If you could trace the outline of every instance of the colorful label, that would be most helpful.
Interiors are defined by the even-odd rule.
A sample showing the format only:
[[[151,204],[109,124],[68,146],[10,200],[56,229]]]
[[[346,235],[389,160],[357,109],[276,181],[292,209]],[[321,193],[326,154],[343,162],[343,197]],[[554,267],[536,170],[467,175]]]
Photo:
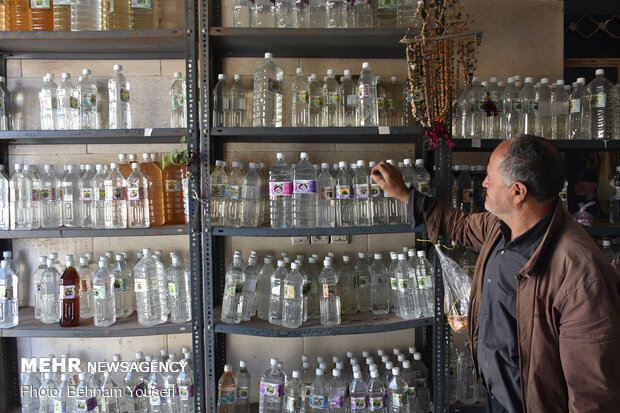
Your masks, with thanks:
[[[134,288],[136,293],[146,293],[148,290],[147,280],[145,279],[135,279],[134,282]]]
[[[79,108],[78,107],[78,99],[72,96],[70,97],[69,98],[69,104],[70,108],[75,109]]]
[[[470,188],[465,188],[467,189],[463,189],[463,200],[462,198],[463,203],[472,203],[473,201],[473,190]]]
[[[430,189],[430,185],[427,183],[419,183],[417,186],[417,190],[421,193],[425,195],[429,195],[431,191]]]
[[[311,395],[310,400],[310,407],[316,409],[328,409],[328,398],[324,396]]]
[[[367,84],[360,84],[358,87],[358,99],[363,99],[368,98],[370,94],[369,91],[369,85]]]
[[[96,108],[97,104],[97,97],[96,93],[92,93],[84,92],[81,95],[81,103],[82,107],[89,108]]]
[[[241,199],[242,195],[242,186],[226,185],[226,198],[231,199]]]
[[[409,287],[409,281],[407,280],[398,280],[397,283],[397,287],[400,292],[406,292]]]
[[[328,92],[328,97],[327,104],[330,105],[336,105],[340,104],[341,98],[339,93],[335,92]]]
[[[172,97],[172,106],[176,109],[182,109],[184,106],[185,100],[185,96],[182,94],[173,94]]]
[[[38,283],[34,283],[33,286],[33,292],[36,294],[40,294],[42,291],[42,283],[40,282]]]
[[[348,185],[337,185],[336,188],[336,198],[339,199],[348,199],[352,198],[351,193],[351,187]]]
[[[221,390],[219,394],[219,404],[229,404],[231,405],[235,403],[236,394],[236,390],[230,391],[225,391]]]
[[[512,100],[511,104],[512,112],[520,112],[522,107],[521,101],[517,99],[513,100]]]
[[[596,93],[598,94],[593,94],[590,99],[590,101],[591,107],[598,108],[605,108],[606,106],[606,94],[604,93]]]
[[[62,300],[67,299],[74,299],[78,297],[79,297],[79,291],[76,285],[61,285],[60,288],[60,297]]]
[[[0,300],[3,301],[8,300],[12,300],[15,298],[14,295],[14,290],[13,286],[8,286],[0,285]]]
[[[177,283],[169,282],[168,285],[168,290],[169,296],[174,297],[178,297],[180,292],[180,285]]]
[[[150,9],[152,9],[152,0],[131,0],[131,6],[135,8]]]
[[[182,181],[180,180],[165,180],[165,186],[166,192],[182,192]]]
[[[82,188],[80,191],[80,200],[83,201],[92,201],[94,198],[94,192],[92,188]]]
[[[416,277],[418,283],[418,287],[421,289],[429,289],[433,287],[432,282],[432,277],[429,275],[423,275]]]
[[[269,78],[268,81],[268,91],[279,94],[283,94],[282,86],[282,82],[274,79]]]
[[[398,282],[397,278],[391,277],[390,279],[390,283],[392,290],[398,290]]]
[[[269,182],[269,196],[287,196],[292,195],[293,191],[293,186],[292,182]]]
[[[384,398],[385,397],[382,396],[378,397],[369,397],[369,401],[368,406],[369,404],[370,411],[381,410],[382,410],[386,407],[385,405]]]
[[[323,297],[325,298],[338,297],[339,295],[339,288],[338,284],[323,284]]]
[[[223,184],[213,184],[212,186],[211,184],[210,196],[216,198],[220,198],[225,197],[226,191],[226,186]]]
[[[271,396],[276,397],[281,397],[284,395],[283,392],[283,385],[279,384],[275,384],[261,381],[260,384],[260,394],[263,395]]]
[[[497,107],[498,112],[503,113],[504,111],[504,100],[502,99],[500,99],[495,102]]]
[[[296,91],[295,98],[296,102],[298,103],[302,103],[306,104],[309,102],[309,98],[308,91],[304,90],[299,90],[301,91]]]
[[[386,109],[389,110],[396,110],[397,108],[397,103],[395,99],[388,99],[390,98],[386,99]]]
[[[130,93],[128,89],[120,87],[120,98],[121,102],[129,102],[130,100]]]
[[[309,399],[311,396],[311,392],[312,386],[308,385],[307,385],[305,386],[304,387],[304,397],[305,399]]]
[[[51,8],[50,1],[51,0],[31,0],[30,3],[31,9],[49,9]]]
[[[416,387],[412,386],[408,388],[407,393],[408,399],[413,399],[417,398],[417,392]]]
[[[361,287],[363,287],[371,284],[371,279],[369,274],[364,274],[362,275],[358,275],[357,278],[357,285]]]
[[[377,105],[379,110],[385,110],[386,108],[386,102],[385,98],[379,97],[377,99]]]
[[[106,287],[104,286],[94,286],[93,289],[93,294],[95,299],[106,299],[107,297],[106,291]]]
[[[405,406],[406,402],[406,398],[404,394],[400,394],[394,393],[392,395],[392,405],[395,407],[401,407]]]
[[[284,298],[287,299],[295,299],[295,286],[291,285],[285,285],[284,288]]]
[[[115,279],[114,284],[114,289],[119,291],[120,292],[125,292],[127,289],[127,284],[125,279]]]
[[[377,184],[371,184],[370,187],[370,196],[371,198],[375,198],[384,197],[384,195],[383,191],[379,185]]]
[[[366,199],[370,197],[370,189],[368,184],[356,184],[354,185],[355,193],[355,198],[360,199]]]
[[[40,201],[41,196],[40,191],[39,189],[33,189],[32,192],[32,201]]]
[[[40,199],[43,201],[54,201],[57,199],[57,195],[56,188],[42,188],[40,191]]]
[[[427,382],[426,378],[418,378],[416,381],[416,389],[425,389],[427,386]]]
[[[310,101],[310,107],[315,108],[322,108],[323,106],[323,97],[321,96],[314,96]]]
[[[164,406],[165,404],[165,399],[164,397],[159,391],[157,392],[152,391],[149,398],[149,404],[152,406]]]
[[[313,180],[293,180],[293,194],[305,194],[316,193],[316,182]]]
[[[55,400],[54,399],[53,408],[54,413],[66,413],[66,403],[65,401]]]
[[[70,5],[72,1],[73,0],[54,0],[54,5]]]
[[[529,101],[528,104],[528,108],[527,106],[528,112],[537,112],[538,110],[538,101]]]
[[[362,410],[366,409],[367,405],[366,397],[351,397],[351,410]]]
[[[328,200],[332,200],[335,198],[335,194],[334,187],[329,186],[331,187],[322,187],[320,190],[320,196],[321,200],[325,201]]]
[[[144,188],[138,187],[128,187],[127,190],[127,200],[132,201],[136,201],[143,200],[145,199],[144,194]]]
[[[312,280],[311,283],[310,291],[311,293],[316,294],[318,293],[318,282],[315,278],[315,280]]]
[[[190,386],[180,386],[178,387],[179,393],[179,398],[182,400],[188,400],[194,397],[194,394],[193,385],[188,385]]]
[[[286,411],[289,412],[293,412],[300,411],[302,406],[302,404],[301,397],[295,397],[287,396],[286,399]]]
[[[106,200],[111,201],[120,201],[125,200],[126,196],[126,191],[124,187],[114,187],[106,191]]]
[[[570,102],[570,113],[580,113],[581,111],[581,99],[579,98],[575,99],[571,99]]]
[[[93,397],[88,399],[77,400],[75,405],[76,411],[77,412],[87,412],[94,411],[97,407],[97,402],[96,398]]]
[[[330,409],[335,408],[344,408],[345,406],[345,399],[343,395],[339,395],[337,396],[329,396],[329,407]]]
[[[94,191],[94,195],[95,201],[101,201],[105,200],[105,189],[103,188],[95,188]]]
[[[237,399],[242,400],[249,400],[250,398],[250,389],[251,388],[243,386],[245,387],[238,387],[237,390]]]
[[[235,297],[239,297],[244,295],[244,284],[241,282],[231,282],[227,284],[227,295]]]

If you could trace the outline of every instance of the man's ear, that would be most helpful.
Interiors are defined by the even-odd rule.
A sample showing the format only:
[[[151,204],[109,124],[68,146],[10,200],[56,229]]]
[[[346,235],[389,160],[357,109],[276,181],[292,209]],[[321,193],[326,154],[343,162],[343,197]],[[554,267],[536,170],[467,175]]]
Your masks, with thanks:
[[[524,202],[527,196],[528,192],[526,185],[521,182],[517,181],[513,183],[512,188],[513,198],[514,196],[514,202],[518,204]]]

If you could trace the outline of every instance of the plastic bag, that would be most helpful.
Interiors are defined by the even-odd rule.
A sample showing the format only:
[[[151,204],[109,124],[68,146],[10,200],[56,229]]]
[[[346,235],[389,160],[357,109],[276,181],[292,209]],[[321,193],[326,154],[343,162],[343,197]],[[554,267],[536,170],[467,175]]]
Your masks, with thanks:
[[[435,245],[436,252],[441,265],[445,299],[444,300],[444,311],[447,316],[449,324],[454,332],[465,330],[468,328],[468,312],[469,300],[472,284],[472,280],[465,270],[461,268],[458,264],[444,253],[439,245]]]

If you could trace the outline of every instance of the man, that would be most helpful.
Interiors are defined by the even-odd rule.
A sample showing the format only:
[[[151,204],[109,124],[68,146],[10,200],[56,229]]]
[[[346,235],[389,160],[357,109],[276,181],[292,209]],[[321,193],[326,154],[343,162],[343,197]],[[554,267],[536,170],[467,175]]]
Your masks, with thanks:
[[[620,412],[620,278],[589,236],[557,200],[564,181],[562,157],[552,145],[543,139],[526,135],[501,143],[491,155],[483,185],[487,190],[485,205],[487,213],[467,214],[406,188],[398,170],[384,161],[372,169],[372,177],[387,193],[407,203],[412,226],[425,222],[430,239],[435,242],[441,234],[479,252],[469,303],[469,336],[475,368],[480,372],[483,384],[489,392],[487,411],[516,413],[605,412]]]

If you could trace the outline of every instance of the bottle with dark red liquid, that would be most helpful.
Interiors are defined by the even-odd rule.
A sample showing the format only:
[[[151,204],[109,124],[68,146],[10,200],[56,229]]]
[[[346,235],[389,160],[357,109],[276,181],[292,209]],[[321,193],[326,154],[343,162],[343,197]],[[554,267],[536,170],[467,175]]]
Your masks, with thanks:
[[[80,311],[79,289],[80,281],[79,275],[74,266],[73,255],[69,254],[66,257],[66,269],[60,279],[60,292],[61,310],[60,327],[74,327],[79,325]]]

